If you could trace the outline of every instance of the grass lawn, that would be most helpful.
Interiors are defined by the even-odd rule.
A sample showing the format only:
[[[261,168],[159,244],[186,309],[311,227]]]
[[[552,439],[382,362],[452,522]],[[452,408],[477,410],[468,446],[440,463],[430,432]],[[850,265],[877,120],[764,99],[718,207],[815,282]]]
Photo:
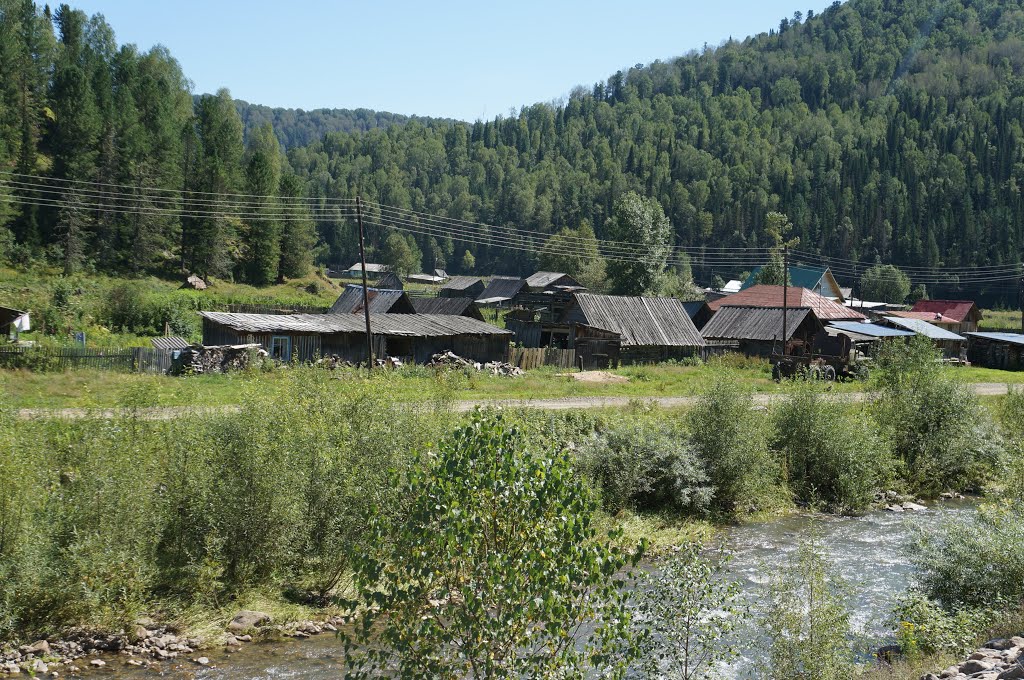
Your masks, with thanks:
[[[1020,333],[1022,328],[1021,317],[1021,312],[1018,310],[1014,311],[1002,310],[982,310],[983,319],[980,325],[980,330],[985,331],[1007,331]]]
[[[757,393],[785,393],[791,389],[792,382],[777,384],[772,381],[766,364],[741,360],[725,360],[698,366],[667,365],[627,367],[606,372],[620,382],[581,382],[559,369],[546,368],[530,371],[524,376],[514,378],[498,377],[487,374],[454,372],[440,374],[423,367],[408,367],[397,372],[379,373],[372,379],[387,381],[389,390],[396,398],[412,401],[422,400],[424,394],[436,394],[440,381],[456,400],[516,400],[585,397],[610,397],[643,398],[669,396],[693,396],[718,380],[743,383]],[[213,407],[237,404],[245,387],[262,380],[269,390],[292,368],[282,368],[268,373],[207,375],[184,378],[83,369],[58,373],[0,370],[0,392],[5,395],[4,403],[14,408],[106,408],[118,406],[128,400],[154,406],[182,406]],[[952,369],[967,382],[1024,384],[1024,373],[972,367]],[[870,386],[862,383],[846,383],[833,385],[834,392],[860,392]],[[366,380],[366,374],[355,370],[339,370],[334,375],[340,380]]]

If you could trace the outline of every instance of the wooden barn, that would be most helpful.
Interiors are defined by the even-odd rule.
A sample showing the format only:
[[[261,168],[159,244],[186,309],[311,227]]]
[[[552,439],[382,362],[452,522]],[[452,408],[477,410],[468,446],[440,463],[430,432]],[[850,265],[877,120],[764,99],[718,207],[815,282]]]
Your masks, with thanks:
[[[511,302],[521,292],[526,289],[526,280],[518,277],[494,276],[490,280],[485,288],[476,298],[477,302],[483,304],[498,304]]]
[[[388,290],[404,290],[404,286],[399,276],[395,273],[389,271],[382,275],[375,283],[374,287],[379,289]]]
[[[472,299],[476,299],[483,292],[485,288],[483,281],[479,277],[465,276],[453,276],[438,290],[438,297],[459,298],[463,297]]]
[[[967,355],[969,360],[972,364],[989,368],[1008,370],[1024,370],[1024,334],[1004,332],[969,332],[965,334],[968,339]]]
[[[366,344],[364,318],[361,314],[306,314],[284,315],[240,314],[216,312],[200,312],[203,319],[203,345],[222,345],[259,344],[273,357],[283,361],[310,361],[319,356],[337,356],[356,363],[366,361]],[[512,333],[475,319],[462,316],[417,314],[371,314],[370,321],[375,356],[397,356],[409,362],[426,363],[437,353],[450,350],[463,357],[482,362],[504,360]]]
[[[369,304],[369,310],[371,314],[412,314],[416,311],[408,295],[401,290],[375,288],[367,288],[367,296]],[[363,313],[363,290],[361,285],[349,284],[335,302],[327,313],[333,314]]]
[[[418,297],[410,299],[416,313],[440,315],[463,316],[483,321],[485,320],[479,306],[471,298],[441,298]]]
[[[947,328],[958,333],[976,332],[982,319],[982,314],[975,302],[966,300],[920,300],[911,307],[911,312],[923,312],[931,314],[937,314],[955,321],[959,326]]]
[[[781,353],[783,346],[783,309],[766,307],[730,307],[721,307],[701,330],[701,334],[710,348],[734,350],[749,356],[769,356],[773,353]],[[815,338],[823,331],[823,325],[812,310],[805,308],[786,308],[786,334],[785,341],[787,353],[799,356],[809,354],[812,350]]]
[[[629,297],[577,293],[562,320],[571,329],[570,342],[586,367],[638,363],[654,363],[671,359],[681,359],[701,354],[706,344],[679,300],[669,298]]]

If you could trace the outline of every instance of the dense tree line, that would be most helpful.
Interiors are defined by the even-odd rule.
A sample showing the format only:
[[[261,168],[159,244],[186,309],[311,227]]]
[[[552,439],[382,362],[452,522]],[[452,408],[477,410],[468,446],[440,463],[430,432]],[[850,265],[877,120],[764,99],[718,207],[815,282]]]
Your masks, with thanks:
[[[293,166],[310,180],[313,192],[326,196],[363,194],[381,202],[452,217],[555,233],[588,222],[602,239],[617,196],[632,191],[656,198],[664,208],[678,245],[765,246],[765,217],[774,210],[789,215],[802,248],[872,263],[878,260],[916,266],[965,266],[1020,261],[1024,242],[1020,188],[1024,171],[1024,12],[1016,1],[965,0],[937,3],[930,0],[855,0],[784,20],[777,30],[664,62],[620,72],[589,90],[577,88],[562,105],[533,104],[514,116],[454,125],[411,124],[357,134],[332,133],[313,145],[288,151]],[[478,271],[530,269],[533,256],[478,246],[474,250]],[[347,235],[322,226],[333,256],[351,260]]]
[[[355,111],[312,116],[232,102],[226,91],[193,99],[178,64],[161,46],[144,53],[130,45],[118,47],[105,20],[62,6],[53,14],[27,0],[0,0],[0,165],[17,172],[138,187],[157,186],[207,198],[237,193],[307,195],[324,201],[309,220],[277,220],[283,208],[236,219],[195,214],[184,219],[156,211],[96,209],[94,195],[70,196],[55,208],[30,187],[4,188],[24,199],[19,205],[2,204],[0,249],[60,260],[68,270],[87,265],[132,273],[172,267],[263,282],[305,271],[311,260],[348,265],[358,256],[354,223],[326,200],[355,197],[432,215],[495,225],[472,242],[419,234],[405,239],[425,270],[443,266],[452,272],[525,273],[546,259],[529,248],[511,250],[488,243],[488,235],[514,239],[511,227],[566,237],[580,230],[599,239],[614,238],[617,201],[631,192],[657,200],[668,222],[671,246],[767,247],[769,213],[787,214],[802,249],[872,263],[936,267],[1000,264],[1020,261],[1024,247],[1024,126],[1024,9],[1010,0],[857,0],[786,19],[770,32],[614,74],[605,82],[574,90],[562,104],[526,106],[516,115],[471,124]],[[370,257],[384,256],[390,220],[370,209]],[[750,266],[704,268],[696,261],[698,278],[732,277]],[[306,146],[296,146],[334,124],[352,129],[328,132]],[[271,140],[285,141],[286,155]]]
[[[176,60],[160,45],[142,53],[135,45],[117,46],[113,31],[100,14],[92,17],[62,4],[53,12],[28,0],[0,0],[0,161],[0,169],[17,174],[8,177],[0,217],[0,257],[26,262],[41,256],[62,264],[67,273],[86,266],[128,274],[170,270],[176,266],[205,275],[234,276],[257,284],[305,274],[312,264],[317,237],[309,211],[278,204],[278,197],[304,196],[306,184],[288,170],[277,140],[268,124],[256,128],[245,148],[241,120],[227,90],[193,100],[187,80]],[[267,198],[237,219],[223,217],[218,211],[231,193],[256,193]]]
[[[246,140],[252,132],[267,123],[271,124],[281,144],[286,148],[305,146],[320,140],[327,132],[364,132],[374,129],[406,124],[411,120],[430,122],[429,118],[376,111],[364,108],[352,109],[316,109],[307,111],[299,109],[269,107],[235,99],[235,105],[243,123]]]

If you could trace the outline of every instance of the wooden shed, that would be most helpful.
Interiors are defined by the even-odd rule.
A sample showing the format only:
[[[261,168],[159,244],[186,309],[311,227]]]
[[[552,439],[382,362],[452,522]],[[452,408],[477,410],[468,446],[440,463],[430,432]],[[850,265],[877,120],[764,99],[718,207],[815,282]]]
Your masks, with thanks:
[[[485,288],[476,298],[477,302],[484,304],[504,303],[509,302],[515,298],[518,294],[526,289],[526,280],[518,277],[494,276],[490,280]]]
[[[774,352],[781,352],[783,348],[783,309],[760,307],[722,307],[708,322],[700,332],[710,347],[731,348],[749,356],[769,356]],[[823,325],[811,309],[805,308],[786,308],[786,334],[785,341],[787,354],[801,355],[810,353],[816,336],[823,331]]]
[[[526,279],[526,290],[532,293],[535,293],[560,288],[571,288],[578,289],[583,288],[579,282],[567,274],[559,272],[553,272],[539,271]]]
[[[599,334],[607,346],[611,333],[619,336],[619,362],[624,363],[651,363],[673,359],[680,359],[701,354],[706,344],[680,301],[672,298],[630,297],[577,293],[571,306],[566,310],[563,320],[572,330],[573,347],[582,338],[596,338]]]
[[[469,276],[453,276],[438,290],[438,297],[448,297],[452,298],[463,297],[475,299],[484,291],[485,287],[481,278]]]
[[[366,344],[364,318],[358,314],[321,314],[271,315],[200,312],[203,319],[203,345],[220,345],[259,344],[273,357],[283,361],[310,361],[319,356],[337,356],[353,362],[366,361]],[[463,357],[482,362],[504,360],[512,333],[475,319],[462,316],[415,314],[371,314],[370,321],[375,355],[400,357],[409,362],[426,363],[437,353],[450,350]]]
[[[417,298],[410,298],[415,312],[421,314],[429,314],[459,316],[464,316],[482,321],[485,320],[479,306],[470,298],[415,297]]]
[[[969,332],[965,334],[968,339],[967,355],[972,364],[990,368],[1009,370],[1024,370],[1024,334],[1001,332]]]

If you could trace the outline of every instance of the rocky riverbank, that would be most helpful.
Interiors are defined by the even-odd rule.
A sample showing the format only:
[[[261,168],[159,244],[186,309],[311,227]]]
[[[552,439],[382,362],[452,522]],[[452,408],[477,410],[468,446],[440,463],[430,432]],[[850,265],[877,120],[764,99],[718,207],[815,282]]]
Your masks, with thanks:
[[[20,647],[0,646],[0,674],[15,675],[26,673],[38,677],[46,675],[53,677],[78,674],[87,668],[102,668],[112,661],[109,655],[119,655],[127,665],[146,666],[161,662],[186,659],[200,666],[208,665],[211,661],[199,652],[205,649],[221,649],[230,654],[253,640],[254,633],[259,639],[278,638],[306,638],[328,632],[337,632],[342,619],[333,617],[320,621],[304,621],[275,624],[271,616],[262,612],[246,610],[237,613],[228,624],[223,635],[204,638],[189,636],[172,625],[159,624],[148,618],[137,619],[131,629],[110,633],[99,633],[80,630],[69,631],[63,638],[53,640],[43,639]]]
[[[1024,680],[1024,637],[1016,636],[1009,638],[1002,638],[990,640],[974,652],[964,662],[949,667],[937,674],[929,673],[922,676],[920,680]]]

